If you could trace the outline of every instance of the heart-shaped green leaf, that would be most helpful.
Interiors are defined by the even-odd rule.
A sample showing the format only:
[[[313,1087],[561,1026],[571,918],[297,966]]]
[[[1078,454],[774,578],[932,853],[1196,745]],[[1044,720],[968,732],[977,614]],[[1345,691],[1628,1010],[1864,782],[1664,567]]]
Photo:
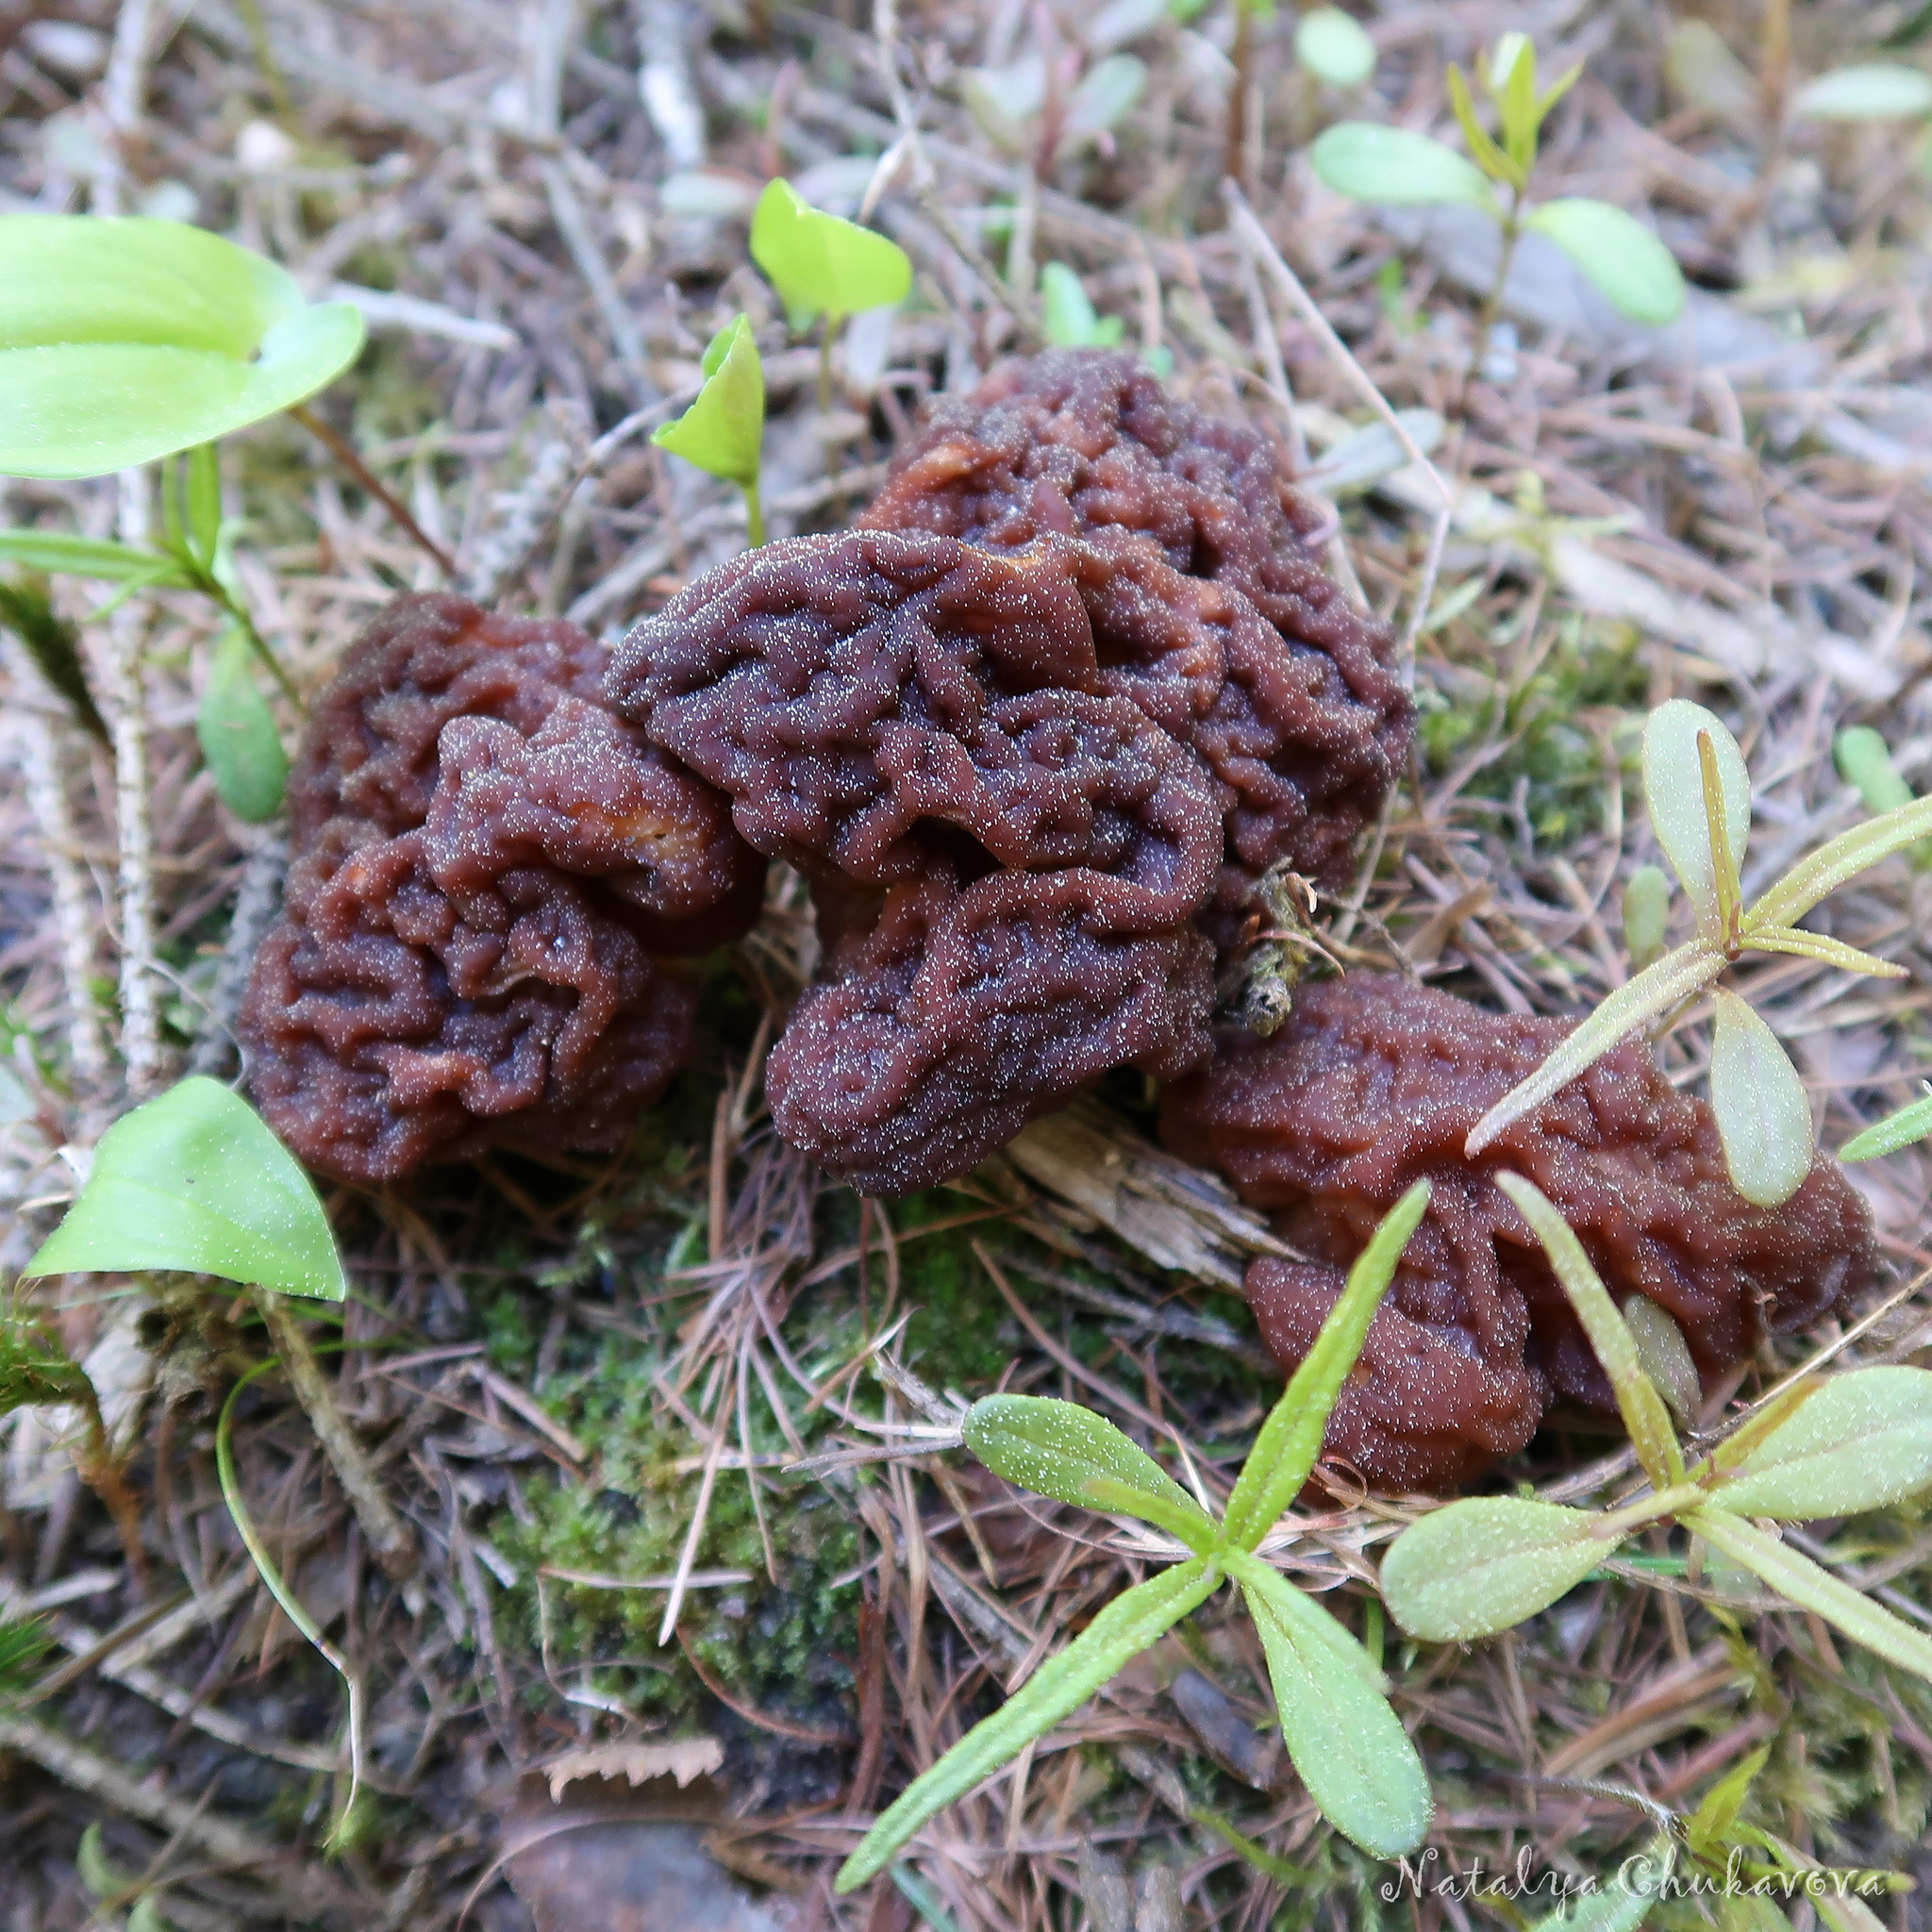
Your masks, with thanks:
[[[811,207],[783,178],[774,178],[760,194],[751,227],[750,249],[754,259],[778,291],[793,329],[803,329],[823,312],[834,318],[903,301],[911,290],[911,265],[904,251],[883,235]]]
[[[289,764],[271,708],[255,683],[253,673],[254,649],[245,628],[231,624],[215,644],[195,724],[204,758],[224,805],[245,823],[263,823],[279,809]]]
[[[716,334],[708,346],[701,367],[706,382],[691,406],[674,423],[661,425],[653,433],[653,443],[704,470],[750,490],[759,476],[765,398],[761,362],[747,315],[741,313]]]
[[[1024,1488],[1097,1511],[1125,1513],[1159,1525],[1202,1555],[1219,1540],[1219,1525],[1149,1456],[1108,1421],[1082,1406],[1049,1398],[997,1394],[974,1404],[961,1427],[966,1445],[987,1468]]]
[[[1485,208],[1493,207],[1492,193],[1480,169],[1450,148],[1410,129],[1360,122],[1345,122],[1326,129],[1311,145],[1310,159],[1317,175],[1329,188],[1358,201],[1386,205],[1467,203]]]
[[[164,1270],[199,1273],[293,1294],[341,1301],[347,1286],[324,1208],[308,1176],[247,1103],[216,1080],[193,1075],[126,1115],[108,1130],[96,1147],[91,1176],[68,1214],[23,1272],[27,1276],[79,1273]]]
[[[288,272],[230,242],[185,224],[139,218],[8,213],[0,217],[0,475],[65,479],[107,474],[214,440],[309,397],[353,362],[365,338],[361,313],[349,304],[309,305]]]
[[[1124,1666],[1208,1597],[1223,1580],[1221,1569],[1197,1557],[1125,1591],[1104,1608],[1064,1652],[1047,1661],[1002,1708],[979,1724],[917,1780],[882,1814],[837,1874],[835,1890],[842,1895],[877,1874],[922,1824],[1007,1762],[1091,1696]]]
[[[0,531],[0,556],[47,573],[62,572],[100,580],[168,588],[185,588],[191,580],[180,562],[158,553],[141,550],[106,540],[95,540],[70,533],[28,529]]]
[[[1621,208],[1591,198],[1560,198],[1541,204],[1528,214],[1525,225],[1553,240],[1623,312],[1638,322],[1662,325],[1675,320],[1685,302],[1685,279],[1673,255],[1656,234]]]
[[[1363,1347],[1372,1320],[1392,1280],[1397,1264],[1429,1201],[1430,1183],[1418,1181],[1387,1214],[1348,1274],[1345,1288],[1260,1431],[1231,1492],[1225,1513],[1226,1539],[1239,1549],[1254,1550],[1304,1484],[1319,1452],[1332,1408]]]
[[[1591,1512],[1527,1499],[1495,1497],[1465,1499],[1435,1511],[1397,1537],[1381,1567],[1383,1600],[1404,1631],[1435,1641],[1470,1641],[1509,1628],[1557,1601],[1613,1552],[1615,1541],[1594,1535],[1596,1519]]]
[[[1351,15],[1333,6],[1318,6],[1302,14],[1296,25],[1293,42],[1297,60],[1307,72],[1329,86],[1344,89],[1360,86],[1374,75],[1377,58],[1374,43],[1363,27]]]
[[[1876,1366],[1829,1377],[1738,1462],[1715,1496],[1724,1508],[1742,1515],[1790,1519],[1854,1514],[1893,1504],[1932,1485],[1932,1372],[1903,1366]]]
[[[1780,1206],[1802,1187],[1815,1158],[1810,1105],[1796,1069],[1766,1022],[1742,998],[1722,988],[1714,989],[1715,1017],[1710,1071],[1711,1103],[1732,1184],[1743,1198],[1764,1208]]]
[[[1701,934],[1716,942],[1724,939],[1698,737],[1707,732],[1716,757],[1724,805],[1724,827],[1734,864],[1742,865],[1750,824],[1751,789],[1747,766],[1733,736],[1713,713],[1686,700],[1672,700],[1652,712],[1646,724],[1642,750],[1643,785],[1653,829],[1693,907]]]
[[[1235,1551],[1227,1558],[1262,1641],[1284,1739],[1296,1772],[1328,1822],[1366,1851],[1386,1859],[1414,1849],[1427,1829],[1434,1809],[1422,1760],[1381,1689],[1380,1674],[1357,1641],[1333,1616],[1257,1557]]]

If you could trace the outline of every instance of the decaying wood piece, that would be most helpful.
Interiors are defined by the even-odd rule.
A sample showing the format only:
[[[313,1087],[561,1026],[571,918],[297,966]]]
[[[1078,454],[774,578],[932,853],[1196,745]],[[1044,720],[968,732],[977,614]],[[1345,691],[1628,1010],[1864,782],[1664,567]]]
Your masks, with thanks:
[[[1007,1158],[1028,1178],[1085,1212],[1158,1265],[1239,1293],[1247,1258],[1257,1253],[1292,1259],[1293,1251],[1274,1237],[1261,1216],[1242,1207],[1219,1178],[1164,1153],[1098,1101],[1083,1095],[1063,1110],[1030,1123],[1005,1149]]]

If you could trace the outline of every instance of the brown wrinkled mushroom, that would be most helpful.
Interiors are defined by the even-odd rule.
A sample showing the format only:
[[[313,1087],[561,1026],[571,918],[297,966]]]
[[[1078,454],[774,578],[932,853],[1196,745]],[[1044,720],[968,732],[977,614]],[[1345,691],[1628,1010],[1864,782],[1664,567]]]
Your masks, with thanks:
[[[1271,1040],[1224,1036],[1212,1064],[1166,1091],[1160,1134],[1171,1152],[1222,1171],[1248,1205],[1272,1211],[1276,1231],[1307,1258],[1251,1263],[1244,1289],[1271,1350],[1290,1368],[1304,1358],[1374,1225],[1419,1177],[1431,1180],[1432,1198],[1330,1424],[1325,1444],[1380,1488],[1452,1488],[1526,1442],[1555,1399],[1614,1412],[1610,1388],[1533,1235],[1491,1177],[1503,1168],[1527,1175],[1564,1214],[1619,1304],[1643,1294],[1676,1321],[1707,1388],[1752,1351],[1761,1336],[1805,1328],[1863,1286],[1875,1259],[1868,1207],[1833,1161],[1821,1158],[1798,1193],[1774,1211],[1751,1206],[1731,1186],[1709,1107],[1672,1087],[1643,1041],[1624,1043],[1470,1161],[1461,1150],[1470,1128],[1571,1030],[1571,1022],[1496,1014],[1390,974],[1362,973],[1298,989],[1290,1020]]]
[[[1338,880],[1406,756],[1412,710],[1389,665],[1389,634],[1353,613],[1299,546],[1305,516],[1262,439],[1171,404],[1132,357],[1061,352],[993,377],[969,404],[952,406],[899,461],[859,530],[769,544],[691,584],[619,646],[608,686],[616,708],[731,800],[734,824],[751,846],[805,873],[819,910],[827,977],[808,991],[767,1066],[767,1096],[784,1136],[865,1192],[895,1196],[958,1174],[1081,1087],[1117,1065],[1171,1077],[1208,1056],[1216,958],[1261,925],[1255,888],[1275,867]]]
[[[731,828],[726,800],[604,706],[605,648],[573,625],[497,617],[452,595],[401,597],[349,649],[339,675],[319,699],[289,787],[294,845],[282,918],[259,950],[239,1024],[253,1091],[270,1125],[309,1165],[348,1179],[378,1183],[496,1144],[547,1150],[615,1147],[691,1052],[694,993],[653,956],[701,952],[746,930],[758,914],[764,866]]]

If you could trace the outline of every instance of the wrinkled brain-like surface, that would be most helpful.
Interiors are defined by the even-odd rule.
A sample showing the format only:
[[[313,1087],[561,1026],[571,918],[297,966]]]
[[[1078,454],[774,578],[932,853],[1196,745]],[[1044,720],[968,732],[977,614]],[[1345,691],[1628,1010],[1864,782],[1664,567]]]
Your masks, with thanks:
[[[1289,1023],[1270,1041],[1227,1037],[1211,1066],[1167,1090],[1161,1136],[1173,1152],[1219,1169],[1307,1260],[1257,1259],[1245,1286],[1269,1347],[1289,1366],[1305,1357],[1374,1225],[1417,1178],[1432,1181],[1432,1199],[1328,1428],[1327,1444],[1382,1488],[1450,1488],[1526,1443],[1553,1399],[1613,1409],[1608,1385],[1531,1232],[1491,1178],[1499,1168],[1525,1174],[1565,1215],[1617,1301],[1641,1292],[1676,1320],[1706,1384],[1747,1356],[1761,1335],[1812,1324],[1863,1284],[1874,1260],[1868,1208],[1835,1164],[1821,1158],[1797,1194],[1774,1211],[1752,1207],[1731,1188],[1709,1108],[1670,1085],[1643,1042],[1624,1043],[1471,1161],[1461,1146],[1474,1124],[1571,1030],[1566,1022],[1494,1014],[1391,974],[1363,973],[1298,989]]]
[[[357,642],[317,707],[290,786],[295,844],[281,920],[259,950],[240,1024],[253,1091],[272,1126],[310,1165],[349,1179],[376,1183],[495,1144],[547,1149],[612,1147],[691,1053],[694,996],[653,955],[700,952],[746,929],[758,912],[763,864],[731,829],[727,801],[603,705],[604,647],[570,624],[506,619],[443,594],[398,599]]]
[[[754,848],[805,872],[818,905],[829,978],[808,991],[772,1059],[767,1083],[779,1130],[865,1191],[895,1195],[958,1174],[1083,1084],[1119,1064],[1171,1075],[1207,1057],[1215,959],[1259,925],[1252,891],[1271,867],[1338,880],[1406,756],[1411,709],[1390,668],[1388,634],[1355,615],[1300,546],[1307,518],[1260,439],[1170,403],[1133,358],[1071,352],[1023,363],[936,417],[855,531],[770,544],[694,582],[624,641],[608,680],[613,704],[682,764],[729,796],[736,828]]]

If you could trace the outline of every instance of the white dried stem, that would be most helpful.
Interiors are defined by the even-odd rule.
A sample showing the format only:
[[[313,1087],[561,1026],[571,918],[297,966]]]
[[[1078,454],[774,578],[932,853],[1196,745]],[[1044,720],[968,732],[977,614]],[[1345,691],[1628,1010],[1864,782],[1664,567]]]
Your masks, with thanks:
[[[263,829],[249,852],[237,894],[228,932],[208,1000],[206,1028],[197,1040],[190,1062],[190,1073],[218,1076],[226,1068],[233,1041],[232,1031],[257,951],[275,917],[290,854],[287,831],[278,825]]]

